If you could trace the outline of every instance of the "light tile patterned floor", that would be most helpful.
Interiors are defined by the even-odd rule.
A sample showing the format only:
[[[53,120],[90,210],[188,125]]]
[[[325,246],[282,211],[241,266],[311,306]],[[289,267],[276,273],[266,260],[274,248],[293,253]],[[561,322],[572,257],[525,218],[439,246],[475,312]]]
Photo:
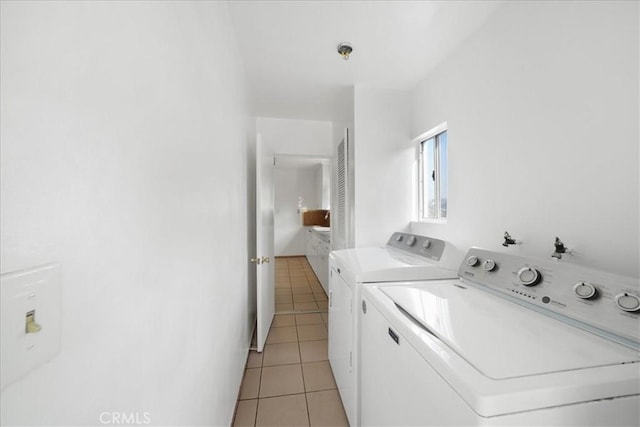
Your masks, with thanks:
[[[294,314],[277,314],[273,321],[263,353],[250,352],[242,384],[233,426],[349,426],[328,360],[327,345],[327,332],[328,316],[326,310],[326,296],[304,257],[276,259],[276,296],[287,296],[292,302],[280,302],[276,304],[290,304],[285,307],[281,305],[277,311],[292,311]],[[296,305],[296,295],[307,295],[302,299],[297,299],[302,304],[317,304],[313,309],[308,305]],[[299,313],[307,310],[319,311],[311,313]],[[320,302],[325,302],[325,307],[319,306]],[[308,271],[313,277],[309,278]]]
[[[305,257],[277,257],[275,263],[275,295],[276,313],[289,313],[303,311],[310,311],[327,310],[327,296]]]

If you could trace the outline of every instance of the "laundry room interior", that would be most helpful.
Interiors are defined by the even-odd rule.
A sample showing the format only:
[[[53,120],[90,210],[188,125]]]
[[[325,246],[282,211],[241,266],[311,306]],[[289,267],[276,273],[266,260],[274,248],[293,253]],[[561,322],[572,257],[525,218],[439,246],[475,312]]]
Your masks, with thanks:
[[[168,426],[507,425],[638,425],[640,421],[640,106],[640,1],[380,1],[4,1],[0,2],[0,180],[1,426],[138,425]]]

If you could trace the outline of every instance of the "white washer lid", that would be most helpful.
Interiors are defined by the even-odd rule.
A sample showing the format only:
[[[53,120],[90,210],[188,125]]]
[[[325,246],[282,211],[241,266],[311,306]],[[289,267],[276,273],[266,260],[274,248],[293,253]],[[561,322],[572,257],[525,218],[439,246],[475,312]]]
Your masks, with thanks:
[[[458,277],[456,269],[445,268],[441,263],[425,258],[412,255],[394,248],[386,247],[372,247],[345,249],[331,252],[331,258],[350,273],[357,282],[382,282],[439,279],[450,279]]]
[[[387,286],[379,286],[382,292],[486,377],[494,379],[505,379],[625,363],[640,360],[640,356],[637,352],[494,295],[459,282],[435,282],[428,284],[414,284]]]

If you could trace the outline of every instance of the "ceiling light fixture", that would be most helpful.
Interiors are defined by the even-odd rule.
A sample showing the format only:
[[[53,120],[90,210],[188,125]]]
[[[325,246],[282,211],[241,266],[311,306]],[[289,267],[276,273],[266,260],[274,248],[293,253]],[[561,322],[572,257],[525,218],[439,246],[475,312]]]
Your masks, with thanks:
[[[353,49],[350,43],[344,42],[340,44],[339,43],[337,50],[337,51],[344,60],[348,60],[351,53],[352,53]]]

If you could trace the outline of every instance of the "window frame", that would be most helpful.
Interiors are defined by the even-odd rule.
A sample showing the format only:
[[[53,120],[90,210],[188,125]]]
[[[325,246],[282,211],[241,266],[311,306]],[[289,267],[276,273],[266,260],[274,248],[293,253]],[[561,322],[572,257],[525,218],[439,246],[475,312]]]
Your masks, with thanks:
[[[448,131],[447,121],[439,125],[420,135],[413,140],[416,145],[418,164],[418,213],[417,211],[418,220],[422,222],[445,224],[449,213],[448,209],[449,207],[447,202],[447,211],[445,217],[441,216],[441,196],[442,178],[448,181],[448,177],[442,177],[440,161],[441,161],[441,149],[438,136]],[[434,217],[424,216],[428,213],[425,207],[425,190],[424,186],[425,182],[424,169],[424,143],[435,138],[434,149],[435,153],[434,158],[434,170],[436,171],[435,188],[436,212],[438,216]],[[448,160],[448,152],[447,154],[447,162]]]

